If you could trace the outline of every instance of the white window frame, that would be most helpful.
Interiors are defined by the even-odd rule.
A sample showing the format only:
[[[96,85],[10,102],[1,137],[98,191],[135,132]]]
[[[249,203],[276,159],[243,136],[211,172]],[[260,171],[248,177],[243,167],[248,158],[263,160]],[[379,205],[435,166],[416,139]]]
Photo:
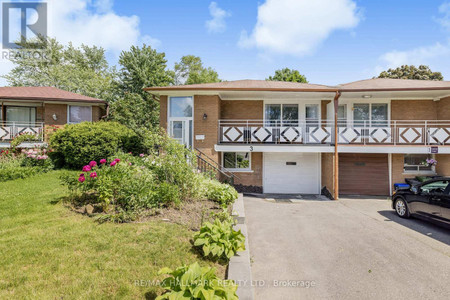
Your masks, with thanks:
[[[180,96],[168,96],[167,99],[167,133],[171,136],[172,131],[171,124],[172,121],[187,121],[188,125],[190,120],[191,122],[192,120],[192,136],[190,142],[190,148],[194,148],[194,137],[195,133],[194,128],[194,123],[195,125],[194,118],[195,113],[194,106],[194,100],[195,100],[193,95],[182,95]],[[192,99],[192,117],[171,117],[170,115],[171,103],[171,98],[186,98],[188,97]],[[189,126],[186,127],[184,135],[188,130]]]
[[[389,125],[390,122],[391,112],[390,102],[373,100],[374,101],[368,102],[360,101],[352,103],[352,113],[351,115],[353,123],[358,122],[364,122],[364,120],[355,120],[354,117],[354,106],[360,104],[368,104],[369,106],[369,120],[366,120],[367,124],[366,123],[367,127],[371,127],[372,125],[372,105],[375,104],[386,104],[387,106],[387,116],[386,123]]]
[[[403,157],[403,174],[413,174],[422,175],[420,174],[427,175],[435,175],[436,173],[435,166],[433,166],[431,167],[431,171],[425,170],[420,170],[420,166],[422,165],[408,165],[406,166],[413,167],[417,167],[417,169],[415,170],[405,170],[405,162],[404,164],[405,156],[408,155],[415,155],[413,154],[404,154]],[[435,159],[435,155],[433,153],[430,157],[434,159]]]
[[[92,122],[92,106],[90,105],[78,105],[70,104],[72,105],[67,105],[67,124],[77,124],[81,122],[71,122],[70,119],[70,107],[89,107],[90,109],[90,120],[82,121],[83,122]]]
[[[235,172],[253,172],[252,168],[251,170],[252,164],[252,152],[238,151],[224,151],[221,156],[222,164],[223,168],[231,172],[237,173]],[[225,160],[224,162],[225,153],[248,153],[249,168],[225,168]]]

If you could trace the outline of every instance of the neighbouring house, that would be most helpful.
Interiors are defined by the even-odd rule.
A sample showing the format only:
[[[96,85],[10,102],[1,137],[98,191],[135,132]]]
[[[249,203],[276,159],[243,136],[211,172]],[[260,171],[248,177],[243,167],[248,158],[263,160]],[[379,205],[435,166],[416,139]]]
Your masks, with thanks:
[[[43,144],[47,139],[49,131],[70,123],[77,123],[85,121],[98,121],[105,113],[106,102],[101,100],[70,92],[51,87],[0,87],[0,148],[10,146],[10,142],[17,136],[25,133],[34,134],[37,140],[30,143],[24,143],[24,147],[30,147]]]
[[[294,193],[319,194],[324,186],[336,198],[341,194],[380,195],[391,195],[393,184],[414,176],[450,175],[450,82],[389,79],[370,79],[333,86],[311,84],[254,80],[242,80],[216,83],[146,88],[146,90],[160,98],[160,125],[175,139],[189,147],[196,148],[227,170],[236,174],[235,183],[243,190],[259,190],[265,193]],[[427,158],[435,158],[438,162],[436,166],[424,164]]]

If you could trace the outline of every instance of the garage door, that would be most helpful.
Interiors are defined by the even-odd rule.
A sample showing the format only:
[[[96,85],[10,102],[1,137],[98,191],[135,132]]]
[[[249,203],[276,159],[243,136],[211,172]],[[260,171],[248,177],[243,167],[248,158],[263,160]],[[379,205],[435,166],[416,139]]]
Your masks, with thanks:
[[[292,193],[315,194],[319,194],[320,190],[319,153],[264,153],[264,184],[263,182],[264,193],[283,193],[287,194]]]
[[[339,190],[340,194],[357,195],[389,195],[389,179],[388,154],[345,154],[341,153],[339,156]]]

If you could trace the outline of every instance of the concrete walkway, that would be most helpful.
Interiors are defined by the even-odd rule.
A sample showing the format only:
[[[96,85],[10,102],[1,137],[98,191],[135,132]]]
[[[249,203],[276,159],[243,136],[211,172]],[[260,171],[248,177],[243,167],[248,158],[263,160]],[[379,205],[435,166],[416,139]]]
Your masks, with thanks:
[[[386,200],[352,199],[342,199],[338,201],[320,201],[306,200],[289,202],[266,200],[261,198],[245,197],[244,202],[248,228],[253,281],[256,299],[448,299],[450,292],[450,231],[416,219],[405,220],[398,218],[390,207],[390,202]]]

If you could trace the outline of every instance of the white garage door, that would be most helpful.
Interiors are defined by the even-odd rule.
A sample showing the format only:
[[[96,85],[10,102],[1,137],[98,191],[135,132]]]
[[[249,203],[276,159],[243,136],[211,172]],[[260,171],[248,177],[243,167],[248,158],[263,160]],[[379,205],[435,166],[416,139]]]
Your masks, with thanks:
[[[286,193],[320,194],[320,166],[319,162],[320,154],[316,153],[264,153],[264,181],[263,185],[264,193]]]

